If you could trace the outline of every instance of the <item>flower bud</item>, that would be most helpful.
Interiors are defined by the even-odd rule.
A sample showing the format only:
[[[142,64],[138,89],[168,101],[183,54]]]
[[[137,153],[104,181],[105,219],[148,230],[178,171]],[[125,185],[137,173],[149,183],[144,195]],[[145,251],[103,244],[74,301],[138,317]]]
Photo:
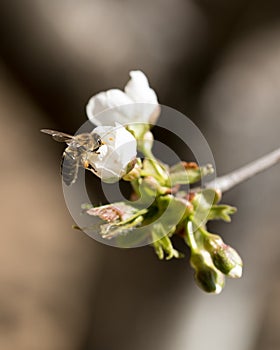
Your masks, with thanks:
[[[213,252],[211,252],[211,256],[214,264],[216,268],[226,275],[233,278],[240,278],[242,275],[242,261],[238,253],[231,247],[227,245],[223,244],[222,246],[217,249],[213,250]]]
[[[151,196],[168,194],[170,193],[170,188],[163,186],[152,176],[147,176],[142,180],[140,190],[141,190],[150,195]]]
[[[240,257],[236,251],[231,246],[225,244],[220,236],[213,234],[208,233],[204,238],[204,246],[211,256],[214,266],[220,271],[229,277],[236,278],[240,278],[242,275],[242,261]]]
[[[217,270],[209,261],[211,256],[208,256],[207,252],[193,252],[191,258],[191,264],[195,270],[195,279],[199,287],[206,292],[210,293],[219,294],[222,290],[224,286],[225,280],[224,275]]]
[[[178,197],[175,197],[176,201],[185,207],[185,212],[184,216],[185,218],[190,215],[193,211],[194,209],[192,203],[186,199]]]
[[[211,254],[214,250],[216,250],[220,247],[224,245],[224,243],[221,237],[220,236],[215,234],[207,233],[208,234],[204,236],[204,246],[207,251]]]
[[[209,266],[206,266],[201,269],[196,270],[195,277],[197,283],[201,289],[208,293],[220,294],[224,286],[225,281],[224,276],[220,272]]]

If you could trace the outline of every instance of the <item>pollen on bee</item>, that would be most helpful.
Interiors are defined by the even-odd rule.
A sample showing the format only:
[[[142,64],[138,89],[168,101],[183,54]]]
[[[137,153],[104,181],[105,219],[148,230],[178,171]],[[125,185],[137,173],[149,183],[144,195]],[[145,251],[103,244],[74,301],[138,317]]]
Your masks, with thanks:
[[[89,161],[85,160],[83,164],[83,165],[86,170],[89,166]]]
[[[109,137],[109,141],[114,141],[114,138],[113,137]]]

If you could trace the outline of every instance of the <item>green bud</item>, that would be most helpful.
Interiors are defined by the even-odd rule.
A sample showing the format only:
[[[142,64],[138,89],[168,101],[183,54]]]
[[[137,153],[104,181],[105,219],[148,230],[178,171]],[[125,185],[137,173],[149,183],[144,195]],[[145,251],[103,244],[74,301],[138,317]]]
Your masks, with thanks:
[[[220,294],[224,286],[225,281],[224,276],[220,272],[213,268],[209,266],[206,266],[201,269],[196,270],[195,274],[195,278],[198,285],[201,289],[208,293]]]
[[[220,271],[229,277],[236,278],[240,278],[242,275],[242,261],[238,253],[233,248],[228,245],[224,243],[220,236],[213,234],[208,233],[208,234],[204,236],[204,246],[211,256],[214,266]]]
[[[213,189],[215,192],[214,203],[216,203],[220,202],[222,198],[222,194],[221,190],[216,188],[217,189]]]
[[[158,194],[162,194],[166,192],[166,188],[162,187],[158,181],[152,176],[148,176],[143,179],[142,184],[143,188],[148,188],[152,190],[152,192],[157,192]]]
[[[183,219],[184,219],[190,215],[193,211],[194,208],[193,207],[192,203],[186,199],[182,198],[179,198],[175,197],[175,199],[178,203],[179,205],[179,203],[184,206],[185,210]]]
[[[236,278],[240,278],[242,275],[242,265],[243,267],[242,261],[238,253],[231,247],[227,245],[223,244],[222,246],[217,249],[216,249],[211,252],[211,256],[214,264],[216,268],[229,277]]]
[[[209,293],[219,294],[222,290],[224,286],[225,280],[224,275],[214,267],[211,263],[210,257],[207,252],[197,251],[192,253],[191,258],[191,264],[195,270],[195,279],[199,287],[206,292]]]
[[[193,162],[189,163],[185,162],[181,162],[176,164],[170,168],[170,179],[171,183],[173,186],[177,184],[190,184],[194,183],[198,181],[203,177],[209,174],[212,174],[214,171],[213,167],[209,164],[205,166],[201,167],[200,167],[195,163]]]
[[[207,251],[211,254],[214,250],[216,250],[220,247],[224,245],[224,243],[222,239],[219,235],[209,233],[210,232],[206,232],[207,234],[204,235],[204,246]]]

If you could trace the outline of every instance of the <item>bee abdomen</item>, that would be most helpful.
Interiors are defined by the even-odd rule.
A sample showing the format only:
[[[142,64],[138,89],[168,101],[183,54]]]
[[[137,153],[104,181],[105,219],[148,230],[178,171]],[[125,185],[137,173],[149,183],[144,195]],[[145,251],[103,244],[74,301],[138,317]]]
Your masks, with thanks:
[[[68,186],[69,186],[76,182],[78,174],[79,162],[76,158],[74,154],[70,155],[66,152],[64,152],[61,164],[61,173],[63,180],[64,183]]]

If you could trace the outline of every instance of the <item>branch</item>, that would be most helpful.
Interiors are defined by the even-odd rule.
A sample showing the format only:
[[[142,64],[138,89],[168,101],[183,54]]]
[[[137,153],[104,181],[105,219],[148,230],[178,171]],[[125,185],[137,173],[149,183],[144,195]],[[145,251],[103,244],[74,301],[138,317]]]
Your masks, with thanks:
[[[206,184],[206,188],[215,188],[221,190],[222,193],[229,190],[235,186],[246,180],[263,171],[269,168],[279,162],[280,162],[280,148],[262,157],[257,160],[250,163],[234,171],[223,176],[219,177],[212,181]]]

